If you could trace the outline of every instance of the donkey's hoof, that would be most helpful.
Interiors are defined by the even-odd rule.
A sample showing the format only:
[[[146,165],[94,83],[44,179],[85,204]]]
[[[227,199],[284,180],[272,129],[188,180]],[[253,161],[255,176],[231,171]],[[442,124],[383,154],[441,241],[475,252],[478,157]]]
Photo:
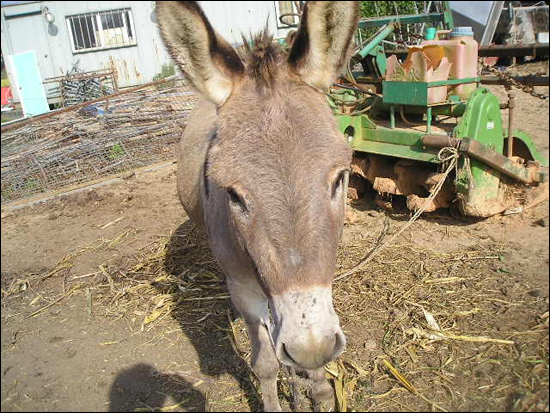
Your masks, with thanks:
[[[334,412],[335,410],[335,403],[334,399],[330,401],[314,402],[314,412]]]
[[[301,394],[296,394],[295,392],[293,400],[293,408],[295,412],[306,412],[311,411],[311,407],[309,403],[308,399]]]
[[[270,401],[272,400],[264,400],[263,405],[263,411],[266,412],[282,412],[282,409],[278,400]]]
[[[336,407],[336,402],[333,388],[327,382],[322,385],[314,391],[313,398],[313,407],[315,412],[334,412]]]

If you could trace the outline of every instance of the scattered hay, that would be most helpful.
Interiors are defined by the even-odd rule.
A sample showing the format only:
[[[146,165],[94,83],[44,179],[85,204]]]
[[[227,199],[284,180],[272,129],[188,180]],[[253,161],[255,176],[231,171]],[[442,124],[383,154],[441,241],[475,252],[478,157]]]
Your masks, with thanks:
[[[512,252],[504,244],[482,243],[466,250],[453,253],[444,253],[418,248],[413,239],[404,241],[404,237],[376,255],[367,266],[352,274],[348,269],[365,259],[365,251],[374,250],[381,239],[376,230],[369,227],[370,237],[359,236],[341,247],[338,273],[349,274],[334,285],[334,301],[349,343],[340,365],[347,370],[348,406],[356,410],[424,410],[428,408],[442,410],[480,410],[509,409],[511,400],[517,398],[528,400],[530,395],[538,395],[539,400],[548,400],[548,326],[541,328],[541,322],[549,304],[542,299],[529,299],[526,293],[529,289],[520,277],[507,269],[506,256]],[[408,378],[415,391],[401,383],[407,389],[430,405],[424,404],[402,392],[378,370],[377,361],[382,358],[393,361],[395,370],[389,370],[394,379],[396,370]],[[364,371],[374,371],[370,375],[360,374],[350,365],[351,360]],[[528,364],[532,356],[538,370]],[[373,394],[372,388],[380,388],[382,392]],[[498,387],[500,394],[490,393]],[[536,409],[533,404],[522,407]]]
[[[379,252],[369,264],[334,284],[334,302],[348,340],[347,350],[338,361],[327,366],[327,375],[334,383],[339,411],[452,410],[538,410],[538,406],[548,406],[548,304],[541,298],[527,295],[528,286],[506,268],[506,257],[510,252],[505,245],[484,243],[455,253],[442,253],[421,248],[412,240],[401,237],[398,242]],[[125,319],[136,333],[154,330],[157,335],[151,345],[174,342],[174,336],[191,339],[199,353],[207,343],[229,341],[232,354],[213,354],[210,359],[201,361],[200,372],[217,378],[218,363],[235,363],[239,366],[234,374],[241,386],[202,383],[209,406],[229,411],[261,407],[258,382],[246,366],[250,358],[250,349],[243,320],[235,320],[228,308],[230,301],[221,273],[210,252],[205,236],[191,225],[183,225],[170,236],[159,236],[157,240],[140,249],[129,260],[101,263],[94,273],[65,278],[71,288],[55,301],[30,315],[37,316],[61,300],[80,293],[87,295],[89,316],[116,322]],[[369,229],[346,242],[340,249],[337,274],[352,268],[381,240],[379,232]],[[130,230],[111,240],[102,240],[64,258],[49,272],[29,280],[29,285],[35,285],[38,280],[69,274],[74,259],[82,254],[100,249],[108,249],[129,241]],[[291,401],[290,383],[283,374],[279,389],[285,401]],[[183,402],[165,408],[144,406],[143,411],[179,409]],[[1,295],[19,293],[20,282]],[[107,342],[100,345],[113,345],[117,342]]]

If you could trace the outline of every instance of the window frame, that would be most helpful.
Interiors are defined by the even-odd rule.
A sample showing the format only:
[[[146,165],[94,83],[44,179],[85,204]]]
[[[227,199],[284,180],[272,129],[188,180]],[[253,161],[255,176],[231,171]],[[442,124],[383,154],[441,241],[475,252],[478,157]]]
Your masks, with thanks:
[[[137,39],[132,11],[131,7],[122,8],[75,14],[65,16],[72,52],[74,54],[85,53],[105,50],[119,48],[137,46]],[[93,21],[92,26],[96,25],[98,28],[97,32],[93,33],[93,39],[101,46],[79,49],[77,47],[73,33],[72,26],[75,20],[80,19],[87,16],[91,16]],[[103,33],[111,28],[107,27],[103,27],[102,16],[106,14],[120,12],[121,14],[123,25],[121,29],[123,39],[123,43],[112,45],[106,45],[106,41]],[[80,32],[83,37],[85,32],[80,24]],[[128,28],[133,36],[130,38]],[[76,24],[75,31],[76,33]]]
[[[281,13],[280,6],[280,1],[274,0],[275,6],[276,22],[278,30],[279,29],[296,29],[297,27],[285,25],[286,24],[281,23],[280,18],[280,16],[284,13]],[[292,9],[292,13],[298,13],[295,6],[294,1],[288,1],[291,5]],[[294,24],[299,24],[299,18],[296,16],[294,16]]]

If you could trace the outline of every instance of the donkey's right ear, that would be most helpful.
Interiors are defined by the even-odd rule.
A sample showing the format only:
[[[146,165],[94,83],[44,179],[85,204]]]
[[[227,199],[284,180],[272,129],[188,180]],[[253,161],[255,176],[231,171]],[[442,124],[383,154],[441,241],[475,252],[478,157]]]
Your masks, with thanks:
[[[231,94],[236,84],[244,75],[244,65],[234,48],[215,32],[199,5],[193,1],[157,1],[156,5],[157,19],[164,42],[170,55],[182,71],[199,91],[208,99],[221,106]]]

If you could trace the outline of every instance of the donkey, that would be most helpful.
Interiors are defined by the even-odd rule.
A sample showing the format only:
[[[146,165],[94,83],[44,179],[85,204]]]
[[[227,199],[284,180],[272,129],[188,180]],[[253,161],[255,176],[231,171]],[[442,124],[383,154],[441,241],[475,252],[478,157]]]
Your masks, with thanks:
[[[276,382],[280,362],[293,368],[308,380],[315,405],[333,402],[333,390],[324,376],[324,365],[341,354],[345,346],[345,338],[332,304],[332,289],[338,244],[343,228],[347,188],[352,152],[337,126],[323,92],[336,80],[346,60],[359,16],[358,2],[335,2],[315,1],[306,3],[301,22],[289,53],[283,53],[265,30],[250,42],[245,42],[244,51],[239,53],[216,33],[200,7],[194,2],[157,2],[157,18],[163,39],[172,58],[203,97],[190,116],[179,147],[177,182],[179,198],[185,210],[194,223],[206,230],[212,251],[224,274],[232,301],[246,322],[252,347],[251,368],[259,378],[265,411],[280,411]]]

